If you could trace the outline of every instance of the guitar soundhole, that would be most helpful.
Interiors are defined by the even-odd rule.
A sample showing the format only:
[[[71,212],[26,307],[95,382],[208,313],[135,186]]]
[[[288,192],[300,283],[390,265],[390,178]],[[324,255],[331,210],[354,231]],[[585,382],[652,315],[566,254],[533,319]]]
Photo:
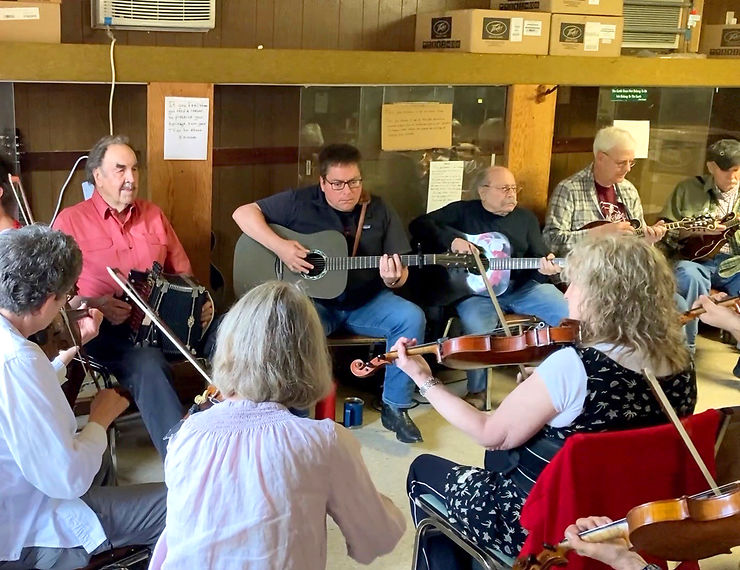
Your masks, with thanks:
[[[303,275],[310,279],[316,279],[324,275],[326,271],[326,259],[322,253],[314,251],[307,253],[306,260],[314,267],[306,274]]]

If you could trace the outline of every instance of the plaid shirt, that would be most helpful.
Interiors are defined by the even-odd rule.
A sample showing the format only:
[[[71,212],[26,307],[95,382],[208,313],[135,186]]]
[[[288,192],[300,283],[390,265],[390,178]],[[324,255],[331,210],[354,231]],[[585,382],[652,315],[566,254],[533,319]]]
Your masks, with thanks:
[[[593,171],[593,162],[585,168],[559,183],[551,195],[543,231],[543,237],[550,250],[560,257],[564,257],[577,242],[585,237],[588,231],[581,228],[589,223],[605,219],[598,202]],[[617,200],[624,205],[629,218],[638,220],[644,225],[643,210],[638,192],[634,185],[625,180],[615,185]]]
[[[676,221],[686,217],[690,217],[707,214],[719,219],[727,213],[722,211],[717,196],[718,191],[711,175],[700,177],[692,177],[681,182],[677,185],[661,213],[659,217],[672,221]],[[730,252],[731,256],[720,263],[718,270],[719,275],[724,278],[730,277],[740,271],[740,232],[736,232],[729,241]],[[664,240],[664,247],[672,254],[678,250],[678,230],[669,231]],[[732,211],[740,215],[740,199],[736,199]]]

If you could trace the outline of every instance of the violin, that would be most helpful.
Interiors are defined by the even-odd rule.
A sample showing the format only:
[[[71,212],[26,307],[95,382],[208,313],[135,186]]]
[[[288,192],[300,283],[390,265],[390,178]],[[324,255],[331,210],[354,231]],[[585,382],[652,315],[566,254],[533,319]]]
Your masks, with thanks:
[[[731,548],[740,545],[740,481],[735,481],[719,488],[719,494],[711,490],[687,497],[649,502],[631,509],[625,518],[607,525],[579,533],[581,539],[588,542],[600,542],[616,538],[627,538],[635,550],[661,559],[674,561],[699,560],[720,554],[729,553]],[[513,566],[513,570],[543,570],[567,564],[566,552],[571,548],[567,539],[555,546],[545,544],[542,553],[518,559]]]
[[[436,341],[407,348],[407,355],[425,354],[433,354],[438,363],[454,369],[468,370],[497,365],[508,365],[542,360],[550,354],[563,346],[578,343],[580,339],[580,326],[578,320],[564,319],[558,327],[539,326],[517,335],[507,336],[498,336],[491,334],[468,335],[451,338],[443,338]],[[377,369],[394,361],[398,355],[397,351],[390,351],[366,362],[360,359],[353,361],[349,367],[356,377],[366,377],[374,373]]]
[[[705,313],[707,311],[702,307],[698,307],[685,312],[680,315],[680,323],[683,325]],[[728,297],[719,301],[715,301],[716,305],[728,307],[732,308],[735,312],[740,313],[740,296],[736,296],[732,297]]]
[[[76,346],[81,351],[82,345],[80,331],[77,321],[88,316],[88,309],[73,309],[67,304],[54,318],[52,322],[44,329],[32,335],[28,339],[37,344],[51,361],[58,356],[59,352]],[[72,360],[67,367],[67,381],[61,386],[69,405],[73,408],[87,372],[84,361],[84,354],[80,353],[80,357]]]

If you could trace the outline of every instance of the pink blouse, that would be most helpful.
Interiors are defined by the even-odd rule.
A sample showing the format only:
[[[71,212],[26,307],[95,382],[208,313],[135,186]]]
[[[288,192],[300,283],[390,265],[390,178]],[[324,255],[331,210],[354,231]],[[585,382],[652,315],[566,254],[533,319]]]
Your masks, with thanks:
[[[365,564],[392,550],[404,533],[405,523],[402,513],[390,500],[376,490],[360,453],[360,445],[349,431],[329,420],[319,421],[295,417],[283,405],[242,400],[224,402],[190,417],[169,444],[165,467],[165,479],[168,489],[166,528],[155,549],[150,569],[214,568],[225,569],[326,569],[326,514],[333,518],[344,535],[349,556]]]

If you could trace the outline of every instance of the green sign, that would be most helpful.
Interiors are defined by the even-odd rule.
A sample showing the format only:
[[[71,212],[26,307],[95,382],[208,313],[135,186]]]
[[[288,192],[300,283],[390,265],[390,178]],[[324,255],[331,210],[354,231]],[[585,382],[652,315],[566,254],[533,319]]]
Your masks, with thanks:
[[[611,88],[611,101],[634,102],[643,102],[647,100],[648,90],[647,88]]]

